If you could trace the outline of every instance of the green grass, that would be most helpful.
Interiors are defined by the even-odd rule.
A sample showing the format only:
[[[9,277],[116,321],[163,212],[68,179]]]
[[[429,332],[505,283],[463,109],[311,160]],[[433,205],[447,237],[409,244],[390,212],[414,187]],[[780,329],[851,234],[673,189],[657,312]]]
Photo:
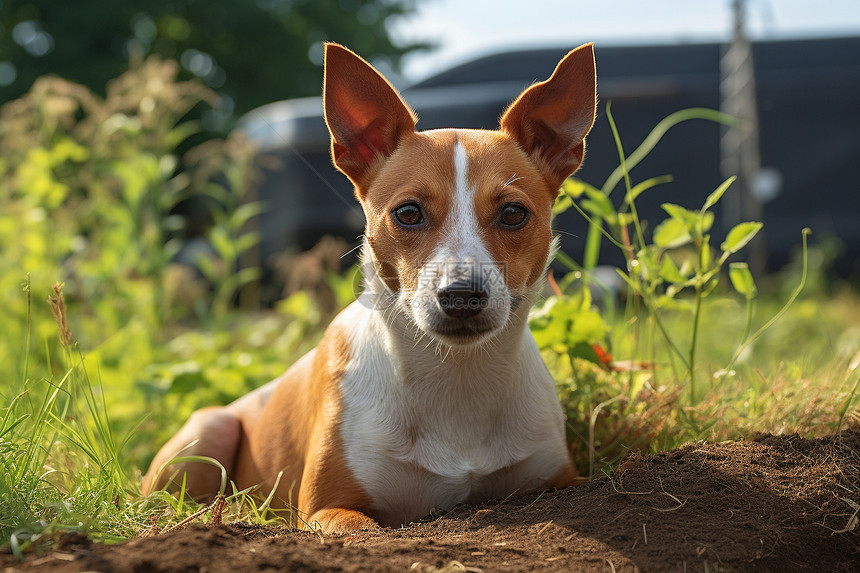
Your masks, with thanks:
[[[195,408],[207,404],[228,402],[280,373],[289,362],[311,347],[321,331],[319,314],[308,297],[301,292],[284,303],[281,311],[252,317],[237,317],[218,326],[224,331],[181,330],[162,347],[159,336],[142,337],[136,327],[112,334],[108,341],[128,354],[138,353],[156,360],[142,371],[120,374],[118,369],[127,366],[103,346],[86,357],[74,341],[54,335],[40,341],[46,356],[40,361],[30,349],[30,334],[21,355],[21,378],[3,389],[0,401],[0,532],[4,544],[9,544],[16,553],[48,545],[58,533],[68,530],[82,531],[96,539],[109,542],[170,527],[202,509],[194,502],[159,492],[148,497],[140,496],[140,478],[155,450]],[[243,493],[228,489],[224,514],[228,520],[240,518],[266,523],[278,516]],[[64,303],[57,315],[63,325],[67,322]],[[27,305],[29,291],[17,302]],[[211,512],[198,516],[204,521],[211,518]],[[302,317],[294,314],[301,307]]]

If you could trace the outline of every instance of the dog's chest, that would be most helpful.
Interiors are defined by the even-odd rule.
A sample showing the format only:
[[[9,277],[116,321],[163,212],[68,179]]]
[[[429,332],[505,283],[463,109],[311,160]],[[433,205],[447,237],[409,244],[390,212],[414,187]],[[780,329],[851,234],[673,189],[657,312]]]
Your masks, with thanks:
[[[493,475],[503,468],[517,462],[518,453],[527,449],[520,438],[505,427],[504,411],[492,416],[487,410],[450,400],[443,395],[431,396],[425,393],[413,394],[407,389],[390,380],[379,379],[367,384],[367,392],[349,392],[344,397],[344,412],[342,434],[350,468],[373,501],[377,519],[385,525],[399,525],[422,517],[435,508],[447,508],[471,498],[504,495],[493,486]],[[382,387],[385,382],[393,382],[393,386]]]
[[[448,357],[444,363],[435,355],[413,357],[407,364],[395,362],[378,337],[361,337],[360,349],[341,382],[343,412],[341,430],[349,467],[373,501],[376,518],[384,525],[398,525],[422,518],[435,508],[445,509],[462,502],[503,496],[518,488],[538,485],[541,479],[548,479],[566,458],[561,414],[550,378],[540,378],[540,369],[545,370],[538,354],[534,372],[528,372],[530,361],[509,363],[502,359],[487,364],[471,359]],[[531,376],[538,376],[541,388],[522,381]]]

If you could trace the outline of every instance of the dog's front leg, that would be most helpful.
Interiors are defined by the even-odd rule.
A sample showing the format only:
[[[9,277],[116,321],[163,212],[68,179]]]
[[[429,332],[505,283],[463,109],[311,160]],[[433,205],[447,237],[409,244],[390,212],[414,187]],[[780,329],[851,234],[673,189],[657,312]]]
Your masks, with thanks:
[[[331,407],[325,407],[320,410],[328,414],[318,419],[311,437],[299,494],[299,509],[308,516],[305,522],[306,527],[313,529],[319,527],[327,534],[344,534],[364,529],[374,529],[380,527],[371,516],[371,498],[356,478],[347,464],[337,409],[330,403]]]

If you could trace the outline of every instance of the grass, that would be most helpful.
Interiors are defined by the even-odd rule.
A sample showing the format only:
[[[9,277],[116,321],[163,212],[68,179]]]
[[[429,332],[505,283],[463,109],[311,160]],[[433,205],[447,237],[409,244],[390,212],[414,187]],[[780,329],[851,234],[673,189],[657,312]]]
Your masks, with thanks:
[[[227,518],[249,520],[260,523],[283,522],[277,513],[253,500],[245,491],[228,491],[221,507],[203,507],[181,496],[175,498],[160,491],[145,498],[139,493],[141,472],[148,463],[154,445],[163,440],[201,400],[192,396],[201,385],[209,386],[209,392],[202,392],[204,401],[227,401],[247,390],[245,384],[235,384],[229,392],[209,383],[207,369],[190,365],[197,361],[227,359],[219,373],[231,383],[242,382],[254,365],[252,384],[264,382],[284,367],[281,357],[301,352],[313,343],[316,329],[313,315],[301,320],[277,313],[251,322],[235,321],[235,331],[247,337],[238,359],[220,354],[224,347],[235,342],[199,331],[186,331],[175,336],[160,359],[174,362],[154,366],[149,375],[124,388],[103,384],[102,371],[113,371],[91,357],[85,357],[73,339],[61,286],[53,286],[50,303],[60,336],[45,341],[45,364],[35,359],[28,340],[23,355],[22,378],[13,393],[3,392],[0,413],[0,528],[3,541],[17,554],[50,544],[62,531],[80,531],[100,541],[110,542],[174,527],[191,516],[204,520]],[[160,376],[172,376],[163,390],[156,390]],[[55,364],[53,346],[61,347],[62,364]],[[140,343],[134,332],[115,335]],[[158,355],[158,348],[137,349],[147,355]],[[20,303],[30,304],[29,284]],[[293,303],[309,302],[300,294]],[[154,407],[163,398],[164,408]]]

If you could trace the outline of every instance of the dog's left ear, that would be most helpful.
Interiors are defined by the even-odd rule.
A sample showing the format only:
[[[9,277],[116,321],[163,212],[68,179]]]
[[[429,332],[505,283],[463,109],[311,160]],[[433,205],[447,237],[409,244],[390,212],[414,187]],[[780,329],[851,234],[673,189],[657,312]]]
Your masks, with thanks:
[[[531,86],[514,101],[503,115],[500,123],[502,130],[517,140],[522,148],[533,158],[542,171],[545,179],[555,192],[563,181],[581,166],[585,150],[585,138],[594,123],[596,108],[596,73],[593,44],[586,44],[569,52],[559,63],[549,79]]]
[[[403,135],[408,132],[414,132],[417,118],[390,83],[367,62],[343,46],[330,43],[325,46],[324,86],[323,93],[325,120],[331,135],[331,153],[335,166],[347,175],[356,185],[356,192],[360,195],[370,182],[374,172],[372,168],[380,158],[386,158],[393,153]]]

